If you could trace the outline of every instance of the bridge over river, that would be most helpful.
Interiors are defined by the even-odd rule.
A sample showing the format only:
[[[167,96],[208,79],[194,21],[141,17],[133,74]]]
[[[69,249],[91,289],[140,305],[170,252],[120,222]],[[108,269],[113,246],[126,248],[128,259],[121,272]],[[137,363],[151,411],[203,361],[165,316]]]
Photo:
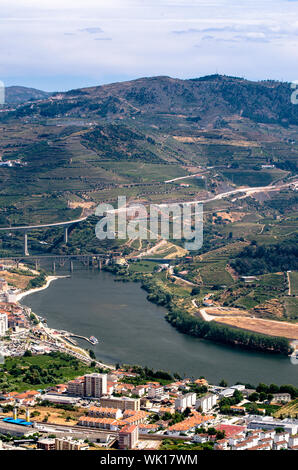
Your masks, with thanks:
[[[0,231],[12,232],[13,231],[19,231],[24,233],[24,255],[29,257],[28,244],[28,233],[34,230],[38,230],[46,228],[64,227],[64,241],[66,245],[68,242],[68,230],[70,226],[74,225],[86,220],[87,216],[78,219],[74,219],[69,221],[60,222],[45,224],[38,225],[20,226],[14,226],[10,227],[0,228]]]

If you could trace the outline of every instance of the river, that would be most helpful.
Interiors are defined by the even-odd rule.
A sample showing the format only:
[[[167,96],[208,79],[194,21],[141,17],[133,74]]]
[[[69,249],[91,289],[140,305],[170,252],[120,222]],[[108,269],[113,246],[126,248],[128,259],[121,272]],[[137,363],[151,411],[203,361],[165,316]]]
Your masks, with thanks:
[[[291,364],[290,359],[286,357],[250,352],[191,337],[180,333],[165,320],[166,310],[147,301],[145,291],[136,283],[114,282],[114,276],[106,272],[82,270],[73,273],[71,277],[55,281],[45,290],[24,297],[22,303],[32,308],[34,312],[46,318],[49,326],[53,328],[64,329],[88,337],[92,335],[98,338],[99,344],[91,346],[84,341],[79,341],[80,346],[93,349],[98,359],[109,364],[120,363],[146,365],[153,368],[176,372],[183,376],[205,377],[212,383],[217,383],[223,378],[231,385],[239,381],[255,385],[260,382],[282,384],[292,384],[298,387],[298,366]]]

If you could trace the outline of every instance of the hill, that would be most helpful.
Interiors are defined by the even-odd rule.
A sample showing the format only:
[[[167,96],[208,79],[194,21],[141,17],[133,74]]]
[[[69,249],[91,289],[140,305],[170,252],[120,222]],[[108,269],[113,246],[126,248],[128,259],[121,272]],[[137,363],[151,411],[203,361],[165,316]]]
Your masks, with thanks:
[[[64,93],[56,93],[48,100],[35,104],[31,110],[27,107],[19,109],[19,114],[37,114],[50,117],[77,115],[101,118],[121,118],[131,116],[158,114],[180,115],[189,118],[188,122],[199,122],[203,125],[210,124],[216,127],[219,120],[233,117],[237,115],[259,123],[298,124],[298,110],[290,101],[291,89],[288,83],[269,81],[254,82],[239,78],[217,75],[213,75],[199,78],[184,80],[167,77],[159,77],[143,78],[131,81],[68,91]],[[23,89],[24,96],[32,94],[36,99],[48,98],[48,94],[37,90]],[[8,94],[22,95],[22,87],[10,87],[14,90],[8,90]]]
[[[114,202],[119,194],[126,195],[130,203],[139,200],[151,202],[184,201],[203,199],[232,188],[244,186],[263,186],[286,179],[297,172],[298,146],[298,107],[290,103],[291,89],[289,84],[270,81],[253,82],[241,78],[213,75],[205,77],[183,80],[167,77],[151,77],[125,82],[55,93],[50,96],[43,96],[43,92],[17,87],[20,100],[22,90],[28,99],[33,96],[37,101],[21,103],[9,106],[0,114],[0,159],[16,163],[11,166],[0,166],[1,187],[0,192],[0,226],[51,222],[76,218],[82,210],[90,209],[101,201]],[[278,210],[285,201],[266,196],[262,203]],[[189,177],[184,181],[175,179]]]
[[[5,100],[7,104],[21,104],[30,101],[47,99],[52,93],[45,92],[37,89],[24,87],[20,86],[9,86],[5,88]]]

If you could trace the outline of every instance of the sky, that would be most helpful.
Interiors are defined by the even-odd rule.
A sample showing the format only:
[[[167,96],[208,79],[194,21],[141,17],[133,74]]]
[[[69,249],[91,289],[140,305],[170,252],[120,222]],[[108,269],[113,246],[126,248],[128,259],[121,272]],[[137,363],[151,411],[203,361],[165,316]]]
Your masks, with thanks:
[[[244,77],[253,80],[270,79],[293,81],[298,79],[298,0],[1,0],[0,23],[0,79],[7,85],[22,85],[50,91],[65,90],[81,87],[134,79],[139,77],[164,75],[181,78],[192,78],[215,73]]]

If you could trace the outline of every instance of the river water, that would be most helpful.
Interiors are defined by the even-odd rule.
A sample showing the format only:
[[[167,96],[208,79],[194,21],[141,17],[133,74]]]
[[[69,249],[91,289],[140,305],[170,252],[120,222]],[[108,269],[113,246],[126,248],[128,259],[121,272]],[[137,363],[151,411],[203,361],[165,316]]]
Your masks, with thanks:
[[[92,335],[98,338],[99,344],[92,346],[84,341],[79,341],[80,346],[93,349],[98,359],[109,364],[120,363],[146,365],[153,368],[176,372],[183,376],[205,377],[212,383],[217,383],[223,378],[231,385],[238,381],[254,385],[260,383],[292,384],[298,387],[298,365],[292,365],[288,357],[250,352],[191,337],[180,333],[165,320],[166,310],[147,301],[145,291],[136,283],[114,282],[114,276],[106,272],[82,270],[73,273],[71,277],[55,281],[45,290],[24,297],[22,303],[32,308],[34,312],[46,318],[50,327],[65,330],[88,337]]]

